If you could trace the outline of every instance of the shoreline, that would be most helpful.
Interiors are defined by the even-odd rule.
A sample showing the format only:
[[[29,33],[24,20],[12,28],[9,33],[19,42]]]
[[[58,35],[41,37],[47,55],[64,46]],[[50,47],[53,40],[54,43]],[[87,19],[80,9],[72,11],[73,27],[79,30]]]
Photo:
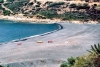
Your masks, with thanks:
[[[1,15],[0,18],[2,20],[8,20],[18,22],[32,23],[69,23],[82,24],[99,24],[100,22],[96,21],[91,21],[91,20],[87,22],[78,20],[67,20],[63,21],[59,19],[52,20],[50,19],[41,19],[33,18],[29,18],[22,16],[7,16]]]
[[[10,42],[15,42],[24,41],[35,37],[44,36],[58,31],[64,28],[63,27],[63,26],[58,23],[54,23],[52,24],[57,24],[58,25],[58,29],[44,33],[36,35],[34,35],[27,37],[22,38],[13,40],[6,42],[0,43],[0,45],[9,43]]]
[[[28,39],[28,40],[16,42],[10,42],[6,44],[2,45],[0,45],[1,46],[0,49],[0,61],[3,66],[4,64],[4,67],[8,67],[5,65],[11,65],[9,66],[13,67],[13,64],[20,67],[23,67],[23,64],[25,65],[24,67],[29,67],[37,65],[35,66],[40,67],[47,67],[47,64],[50,67],[54,67],[56,64],[56,67],[59,67],[63,60],[64,62],[66,59],[67,58],[72,57],[70,56],[76,57],[84,54],[84,55],[88,53],[86,50],[91,46],[91,44],[97,43],[99,42],[99,38],[97,40],[97,36],[98,38],[99,36],[99,32],[97,33],[94,31],[98,31],[100,30],[100,25],[81,25],[77,24],[63,23],[58,23],[64,27],[63,29],[51,34],[43,36],[36,37]],[[43,41],[43,43],[37,43],[37,41]],[[52,43],[48,43],[49,40],[53,41]],[[18,43],[22,43],[21,45],[17,45]],[[41,62],[41,60],[45,61],[45,63]],[[55,61],[60,61],[59,63]],[[30,62],[32,63],[34,64],[30,64]],[[96,34],[95,35],[95,36],[92,35]],[[4,49],[6,50],[3,50]],[[34,60],[35,59],[37,60]]]
[[[58,23],[69,23],[82,24],[98,24],[97,20],[96,22],[92,21],[86,22],[81,21],[83,22],[74,20],[70,21],[65,20],[67,21],[56,20],[44,19],[37,19],[24,17],[20,16],[22,17],[14,16],[7,16],[1,15],[0,18],[0,20],[16,21],[14,22],[18,23],[38,23],[51,24],[57,24],[59,27],[59,29],[48,32],[41,34],[27,37],[13,40],[6,42],[0,43],[2,46],[2,44],[6,44],[10,42],[16,42],[23,41],[27,40],[31,38],[42,36],[53,33],[59,30],[63,29],[63,26]],[[16,20],[16,18],[17,18],[17,19]]]

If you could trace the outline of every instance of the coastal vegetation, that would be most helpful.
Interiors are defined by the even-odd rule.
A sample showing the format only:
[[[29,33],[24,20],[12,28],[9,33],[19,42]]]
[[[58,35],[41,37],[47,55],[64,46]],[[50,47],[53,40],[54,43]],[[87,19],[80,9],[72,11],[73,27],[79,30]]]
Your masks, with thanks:
[[[5,14],[3,15],[10,15],[11,14],[10,11],[6,10],[5,9],[3,13]]]
[[[14,12],[14,13],[19,12],[20,12],[20,8],[27,4],[29,1],[30,0],[22,0],[14,2],[10,0],[8,0],[9,2],[4,4],[4,6],[5,6]]]
[[[59,5],[64,5],[66,3],[62,2],[57,2],[59,3],[52,3],[47,6],[50,7],[55,7]]]
[[[3,67],[1,64],[0,67]]]
[[[4,1],[5,0],[0,0],[0,3],[3,3]]]
[[[47,18],[51,19],[57,16],[58,15],[56,11],[50,10],[45,10],[47,11],[43,11],[39,12],[39,14],[45,17],[46,18]]]
[[[1,65],[0,65],[0,67],[5,67]],[[8,64],[7,67],[10,67]]]
[[[1,5],[0,4],[0,9],[3,10],[4,10]]]
[[[89,16],[87,14],[86,16],[84,12],[67,12],[63,14],[62,20],[88,20],[89,18]]]
[[[74,57],[68,58],[68,60],[67,61],[62,63],[60,67],[100,67],[100,44],[96,44],[98,45],[94,44],[94,46],[91,45],[91,49],[87,51],[89,51],[89,54],[88,55],[84,55],[79,57],[73,58]]]
[[[7,2],[13,2],[15,0],[7,0]]]

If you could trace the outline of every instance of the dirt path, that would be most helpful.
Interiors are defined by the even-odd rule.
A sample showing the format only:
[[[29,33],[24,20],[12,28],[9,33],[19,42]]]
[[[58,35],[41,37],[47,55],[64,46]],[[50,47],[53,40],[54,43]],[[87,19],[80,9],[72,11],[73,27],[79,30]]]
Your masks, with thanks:
[[[12,13],[14,12],[3,5],[5,4],[0,5],[3,6],[1,7],[6,9],[4,10],[7,10],[11,12]]]

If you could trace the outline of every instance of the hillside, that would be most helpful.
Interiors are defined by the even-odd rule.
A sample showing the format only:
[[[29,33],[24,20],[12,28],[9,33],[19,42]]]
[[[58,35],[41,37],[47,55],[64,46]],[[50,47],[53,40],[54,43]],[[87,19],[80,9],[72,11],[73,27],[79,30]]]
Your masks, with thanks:
[[[90,20],[90,17],[88,13],[91,13],[89,12],[91,8],[90,9],[91,5],[90,4],[92,3],[87,3],[83,1],[82,2],[80,1],[75,2],[77,1],[67,1],[57,0],[59,1],[53,0],[54,1],[50,0],[52,1],[48,0],[50,1],[44,0],[46,1],[38,0],[4,0],[6,1],[1,0],[1,4],[0,7],[1,5],[0,9],[3,10],[3,14],[1,11],[1,15],[9,15],[9,16],[13,15],[17,15],[22,14],[22,16],[30,18],[33,18],[34,17],[38,19],[53,19],[68,20]],[[99,7],[100,5],[100,4],[95,4]],[[93,2],[92,6],[94,4]],[[92,18],[93,20],[93,17]]]

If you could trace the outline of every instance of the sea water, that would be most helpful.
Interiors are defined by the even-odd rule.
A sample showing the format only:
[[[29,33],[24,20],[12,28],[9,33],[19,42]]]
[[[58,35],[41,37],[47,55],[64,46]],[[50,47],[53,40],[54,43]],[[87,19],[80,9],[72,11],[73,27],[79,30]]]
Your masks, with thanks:
[[[0,21],[0,43],[7,42],[14,40],[23,38],[32,36],[37,35],[38,35],[48,32],[55,30],[56,30],[60,27],[56,24],[46,24],[40,23],[42,24],[38,23],[33,23],[35,24],[29,23],[23,23],[25,22],[21,23],[16,22],[18,23],[14,22],[16,21],[1,20]]]

